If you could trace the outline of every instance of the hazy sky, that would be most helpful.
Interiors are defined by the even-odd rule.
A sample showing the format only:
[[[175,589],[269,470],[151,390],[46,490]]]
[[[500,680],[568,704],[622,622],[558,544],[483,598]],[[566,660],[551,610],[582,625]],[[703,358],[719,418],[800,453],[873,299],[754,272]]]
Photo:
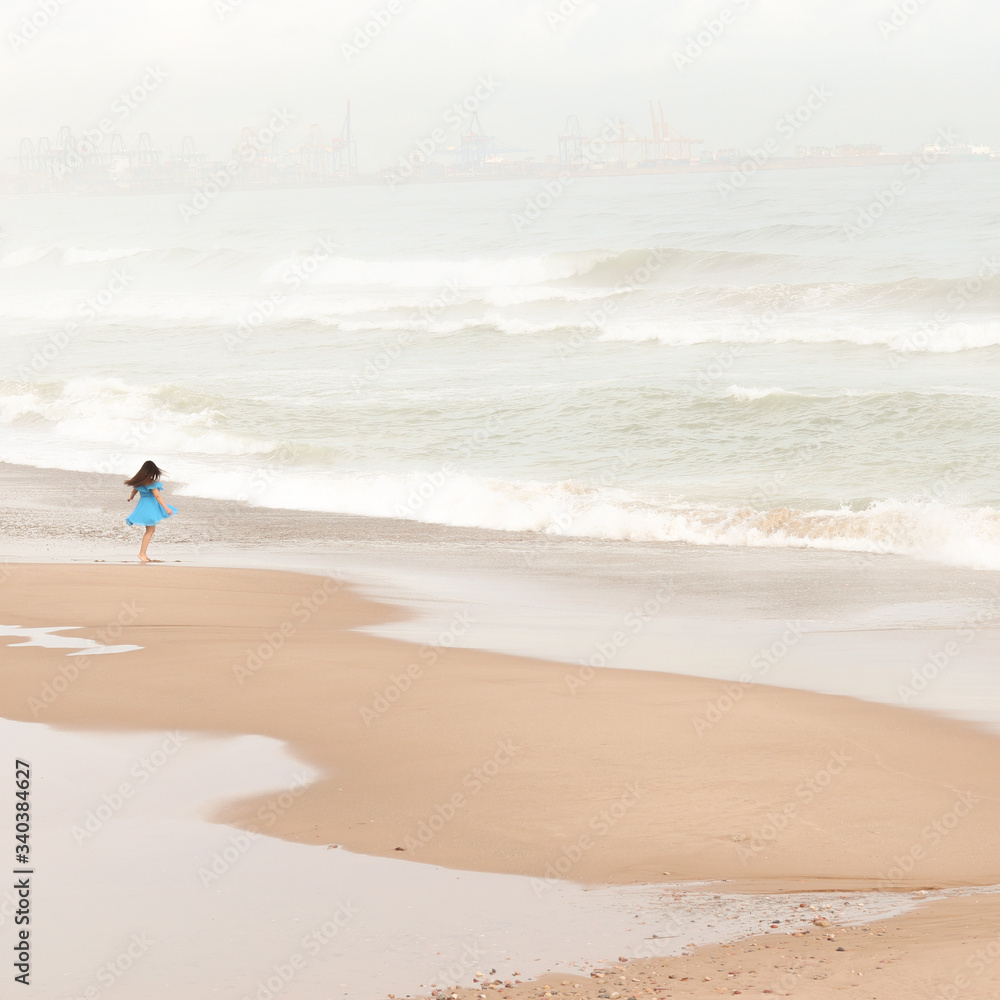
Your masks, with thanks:
[[[738,146],[746,150],[774,135],[789,152],[793,146],[875,141],[889,150],[912,150],[947,125],[969,140],[1000,146],[1000,61],[996,57],[1000,7],[994,0],[580,0],[188,0],[7,0],[0,15],[4,34],[2,70],[7,124],[3,155],[13,157],[21,136],[54,135],[63,123],[81,131],[109,118],[131,146],[140,131],[149,131],[160,148],[174,147],[188,134],[215,157],[227,153],[244,125],[262,127],[279,107],[295,116],[280,137],[285,148],[296,146],[312,122],[337,133],[350,94],[362,170],[390,164],[439,126],[457,134],[445,119],[450,107],[474,94],[479,79],[496,82],[480,88],[480,119],[489,133],[540,158],[557,152],[556,137],[570,114],[578,114],[585,131],[596,133],[607,116],[621,117],[648,132],[648,99],[662,99],[668,122],[712,148]],[[793,136],[776,131],[775,122],[804,103],[813,87],[827,95]],[[130,108],[119,95],[143,84],[156,84]],[[367,22],[373,35],[364,49],[344,52]],[[44,25],[27,40],[31,18]],[[699,33],[706,46],[686,48]],[[147,77],[147,67],[159,70],[162,80]]]

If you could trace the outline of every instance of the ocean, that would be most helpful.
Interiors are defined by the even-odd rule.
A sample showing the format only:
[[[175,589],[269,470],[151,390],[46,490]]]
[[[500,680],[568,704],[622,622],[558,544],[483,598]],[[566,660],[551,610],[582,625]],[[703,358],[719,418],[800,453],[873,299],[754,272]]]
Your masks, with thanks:
[[[7,198],[0,202],[0,462],[129,475],[148,457],[168,470],[170,496],[183,513],[184,495],[242,500],[258,506],[400,518],[440,524],[601,538],[894,553],[971,568],[1000,569],[1000,382],[1000,258],[996,164],[968,164],[765,171],[735,188],[717,173],[398,185],[224,192],[189,222],[180,213],[184,195]]]

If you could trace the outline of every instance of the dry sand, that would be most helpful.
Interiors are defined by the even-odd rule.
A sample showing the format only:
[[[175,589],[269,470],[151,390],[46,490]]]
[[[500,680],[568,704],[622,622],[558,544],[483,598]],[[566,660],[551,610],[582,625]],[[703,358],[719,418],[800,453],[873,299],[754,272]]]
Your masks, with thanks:
[[[1000,883],[1000,857],[994,847],[1000,823],[1000,741],[962,723],[859,701],[762,686],[740,688],[695,678],[629,671],[588,669],[443,646],[461,639],[461,620],[439,648],[418,647],[352,630],[401,615],[401,611],[362,599],[333,581],[299,574],[161,566],[13,566],[3,587],[2,622],[24,626],[85,625],[79,635],[146,647],[140,651],[99,657],[68,657],[60,650],[0,646],[4,673],[0,710],[5,717],[82,728],[150,728],[262,734],[283,740],[326,775],[270,824],[266,832],[298,842],[342,844],[354,851],[470,869],[599,882],[646,882],[725,878],[745,888],[906,888]],[[260,828],[262,800],[227,804],[219,815],[237,825]]]

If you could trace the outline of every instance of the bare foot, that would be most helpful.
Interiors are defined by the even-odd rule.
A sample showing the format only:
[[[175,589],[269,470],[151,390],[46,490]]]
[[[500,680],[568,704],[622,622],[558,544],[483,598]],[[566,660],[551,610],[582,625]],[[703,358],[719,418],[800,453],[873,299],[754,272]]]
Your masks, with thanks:
[[[138,558],[140,562],[147,563],[151,562],[150,558],[144,554],[139,554]]]

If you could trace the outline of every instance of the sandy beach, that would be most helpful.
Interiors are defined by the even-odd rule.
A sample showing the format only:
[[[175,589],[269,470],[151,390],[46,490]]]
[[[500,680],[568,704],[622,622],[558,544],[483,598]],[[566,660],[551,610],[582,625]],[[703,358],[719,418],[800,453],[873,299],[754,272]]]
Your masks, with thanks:
[[[995,996],[992,952],[1000,926],[996,896],[974,892],[1000,883],[993,842],[1000,814],[1000,746],[988,707],[995,646],[993,574],[918,565],[901,575],[898,557],[666,547],[504,534],[246,507],[179,497],[185,515],[164,534],[154,566],[132,565],[106,500],[110,477],[6,467],[3,483],[5,546],[2,622],[26,630],[74,626],[56,634],[129,650],[100,657],[4,639],[1,716],[84,733],[190,733],[277,741],[315,775],[278,809],[273,795],[224,794],[203,815],[231,831],[404,863],[530,879],[532,899],[562,885],[664,887],[664,900],[700,900],[714,888],[746,895],[751,912],[766,920],[766,894],[810,892],[794,936],[783,934],[787,912],[765,934],[679,950],[688,939],[647,937],[618,961],[590,951],[588,974],[542,976],[508,967],[486,995],[668,996],[772,993],[821,998],[870,984],[876,999]],[[60,561],[45,533],[67,479],[85,500],[76,517],[93,532],[63,546],[75,561]],[[926,690],[905,697],[915,661],[960,640],[975,618],[974,638]],[[455,979],[412,983],[395,994],[475,996],[488,986],[470,965]],[[918,910],[861,926],[854,902],[884,889]],[[212,530],[236,509],[244,531],[222,548]],[[872,661],[881,664],[879,684],[868,684]],[[262,563],[309,571],[254,569]]]
[[[740,0],[723,8],[556,0],[533,4],[246,4],[239,0],[111,10],[34,0],[9,23],[11,115],[0,185],[0,741],[9,767],[0,827],[1,972],[33,1000],[635,1000],[736,996],[879,1000],[1000,1000],[1000,276],[994,52],[1000,8],[977,0],[964,10],[914,0],[820,10]]]
[[[296,574],[169,567],[17,565],[5,585],[5,615],[23,626],[46,627],[55,621],[108,623],[76,634],[144,647],[124,655],[92,659],[63,685],[57,681],[66,652],[40,648],[4,649],[4,660],[18,663],[4,687],[0,709],[9,718],[96,730],[133,728],[261,734],[285,741],[324,774],[274,826],[273,834],[306,844],[338,843],[358,852],[408,858],[459,868],[598,882],[724,879],[746,884],[831,889],[984,885],[1000,882],[1000,867],[991,846],[1000,814],[1000,742],[972,727],[921,713],[761,685],[735,685],[680,676],[562,665],[457,648],[418,647],[358,632],[401,613],[359,597],[337,581]],[[251,825],[261,802],[232,803],[219,816],[236,825]]]
[[[903,891],[1000,884],[993,842],[1000,814],[1000,741],[973,725],[907,709],[775,687],[631,670],[591,668],[461,648],[465,624],[459,616],[437,646],[387,639],[367,631],[413,613],[362,597],[340,579],[285,572],[139,565],[7,563],[4,590],[4,619],[27,629],[74,623],[73,638],[141,648],[98,658],[40,646],[0,646],[6,677],[0,708],[6,718],[90,731],[132,730],[256,734],[280,740],[320,775],[273,817],[273,796],[222,803],[211,819],[251,832],[291,841],[464,870],[530,875],[539,892],[565,879],[592,884],[712,884],[747,893],[819,890],[835,901],[859,890]],[[505,996],[711,996],[744,992],[825,998],[849,987],[872,987],[878,1000],[918,996],[991,997],[998,981],[992,969],[1000,912],[995,896],[937,899],[913,914],[853,929],[822,923],[788,938],[777,923],[765,938],[688,950],[687,956],[612,962],[584,977],[511,978],[490,987]]]
[[[274,796],[225,796],[206,818],[252,835],[264,832],[293,844],[335,846],[355,854],[530,878],[536,895],[560,884],[669,886],[668,892],[701,895],[704,884],[754,894],[817,891],[832,900],[888,889],[922,908],[904,916],[852,929],[850,911],[828,926],[604,964],[602,976],[545,977],[510,969],[492,991],[508,996],[716,996],[741,990],[822,998],[862,983],[879,984],[872,997],[989,997],[996,986],[986,954],[1000,930],[993,895],[938,899],[934,890],[970,891],[1000,883],[993,845],[1000,809],[1000,740],[969,719],[806,689],[819,665],[845,658],[849,685],[867,669],[858,651],[885,664],[911,662],[913,646],[955,639],[971,609],[990,609],[993,574],[923,568],[901,576],[892,557],[859,563],[849,554],[827,553],[828,575],[793,553],[743,553],[537,540],[387,522],[391,549],[373,543],[365,520],[244,508],[251,522],[243,555],[238,545],[218,551],[209,538],[220,505],[188,498],[160,554],[167,562],[131,565],[115,536],[101,536],[105,503],[83,518],[93,518],[96,537],[73,548],[75,563],[6,562],[2,621],[25,629],[76,626],[63,634],[105,645],[142,647],[105,657],[65,649],[0,644],[6,677],[0,703],[4,718],[96,733],[116,730],[266,736],[285,745],[316,774],[285,808],[274,809]],[[22,560],[44,549],[30,521],[46,518],[45,492],[66,476],[8,467],[7,503],[23,500],[6,524],[8,546]],[[439,551],[440,579],[427,576],[435,595],[404,607],[377,593],[403,593],[407,563]],[[270,563],[309,565],[301,541],[325,555],[310,572],[264,571],[239,564],[253,558],[252,533],[268,539]],[[578,579],[573,619],[552,607],[537,617],[556,590],[533,592],[531,579]],[[992,660],[991,618],[965,654],[973,687],[955,705],[974,702],[979,664]],[[747,671],[756,644],[788,641],[773,674]],[[459,985],[413,983],[408,994],[470,996],[487,988],[481,979],[467,995]],[[552,649],[562,662],[474,647]],[[589,614],[599,624],[571,657],[572,636]],[[496,580],[495,590],[473,599],[476,580]],[[757,585],[739,587],[735,558]],[[785,617],[768,614],[768,602],[781,604]]]

